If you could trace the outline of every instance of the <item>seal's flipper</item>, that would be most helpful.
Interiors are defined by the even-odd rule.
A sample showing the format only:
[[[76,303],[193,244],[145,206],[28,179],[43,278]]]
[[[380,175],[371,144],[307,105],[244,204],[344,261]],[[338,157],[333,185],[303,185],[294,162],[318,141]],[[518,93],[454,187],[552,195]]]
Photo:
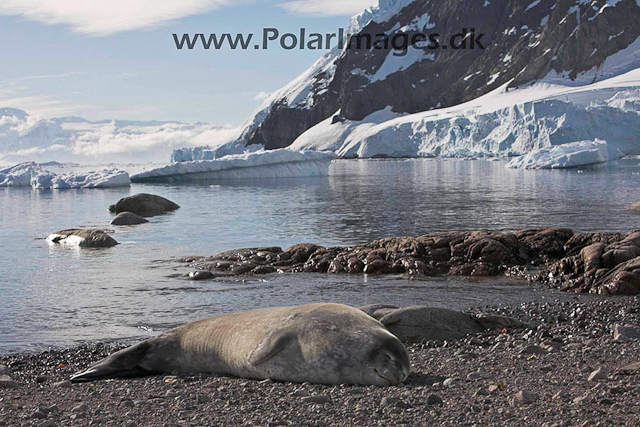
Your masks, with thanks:
[[[249,361],[252,365],[257,366],[268,361],[290,345],[296,340],[296,334],[289,329],[284,329],[272,332],[259,343],[249,356]]]
[[[147,354],[151,347],[150,343],[146,341],[124,349],[113,354],[92,366],[85,371],[74,375],[70,380],[75,383],[80,382],[88,382],[102,379],[119,378],[128,378],[146,376],[155,373],[143,368],[140,364]]]

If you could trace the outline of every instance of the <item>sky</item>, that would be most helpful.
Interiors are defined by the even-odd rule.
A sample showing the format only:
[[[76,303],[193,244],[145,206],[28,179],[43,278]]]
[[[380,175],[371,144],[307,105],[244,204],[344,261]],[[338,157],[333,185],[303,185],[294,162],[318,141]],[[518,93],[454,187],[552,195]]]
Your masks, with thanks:
[[[275,45],[266,50],[232,50],[176,49],[172,33],[253,33],[260,39],[264,27],[277,28],[280,33],[297,32],[304,27],[307,32],[332,33],[349,26],[349,17],[378,2],[374,0],[300,0],[287,2],[279,0],[4,0],[0,4],[0,65],[0,106],[21,109],[32,115],[48,117],[79,116],[89,119],[172,120],[235,126],[242,124],[260,104],[265,94],[277,90],[310,66],[325,50],[285,50]]]

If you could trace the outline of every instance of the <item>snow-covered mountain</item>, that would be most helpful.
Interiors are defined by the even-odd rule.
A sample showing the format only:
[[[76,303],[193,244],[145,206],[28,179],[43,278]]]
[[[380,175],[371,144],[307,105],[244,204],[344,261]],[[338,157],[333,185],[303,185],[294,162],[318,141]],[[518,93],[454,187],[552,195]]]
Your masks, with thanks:
[[[352,18],[351,30],[361,36],[383,33],[393,34],[440,33],[443,39],[465,28],[484,34],[482,41],[486,49],[430,49],[426,46],[409,49],[406,56],[396,56],[390,50],[336,49],[321,58],[308,70],[283,88],[271,94],[245,126],[239,139],[219,150],[219,154],[237,152],[256,146],[272,149],[284,147],[335,150],[342,156],[390,156],[494,154],[521,154],[537,147],[603,137],[619,119],[630,127],[625,132],[638,132],[637,116],[622,109],[609,110],[603,106],[588,106],[589,102],[614,96],[617,82],[599,88],[592,85],[635,71],[640,65],[640,0],[443,0],[437,1],[381,0],[379,6]],[[585,90],[580,103],[558,99],[560,93],[571,92],[571,87],[589,87],[595,91]],[[637,74],[632,74],[624,84],[618,85],[625,90],[638,85]],[[549,102],[538,96],[537,91],[552,97]],[[463,109],[474,105],[478,107],[470,115]],[[637,91],[625,94],[637,102]]]

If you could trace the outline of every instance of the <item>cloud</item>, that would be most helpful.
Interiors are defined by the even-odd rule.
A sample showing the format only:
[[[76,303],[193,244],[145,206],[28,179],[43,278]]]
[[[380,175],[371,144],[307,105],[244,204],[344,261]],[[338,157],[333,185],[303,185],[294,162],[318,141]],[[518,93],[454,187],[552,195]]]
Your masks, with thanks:
[[[20,96],[6,97],[0,89],[0,108],[7,107],[19,109],[33,115],[40,115],[48,117],[72,115],[81,111],[85,111],[91,107],[87,105],[75,103],[63,100],[55,96],[51,95]]]
[[[255,95],[254,100],[263,100],[267,98],[270,94],[270,93],[263,91]]]
[[[345,15],[350,16],[361,12],[367,8],[378,4],[378,0],[352,0],[348,1],[342,0],[296,0],[278,4],[278,6],[290,13],[299,15],[316,16],[340,16]]]
[[[82,0],[3,0],[0,4],[0,15],[16,15],[47,24],[58,24],[70,26],[74,31],[95,36],[102,36],[124,31],[149,28],[153,28],[173,20],[210,11],[229,4],[235,4],[230,0]]]

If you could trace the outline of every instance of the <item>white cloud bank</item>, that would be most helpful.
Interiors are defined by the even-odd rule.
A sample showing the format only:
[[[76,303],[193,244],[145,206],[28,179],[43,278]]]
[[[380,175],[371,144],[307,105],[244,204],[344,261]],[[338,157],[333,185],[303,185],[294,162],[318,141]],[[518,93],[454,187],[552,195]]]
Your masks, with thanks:
[[[100,36],[137,29],[152,28],[172,20],[207,12],[234,3],[230,0],[107,0],[3,0],[0,4],[0,15],[13,15],[22,16],[28,19],[52,25],[58,24],[71,26],[74,31],[86,34]]]
[[[39,116],[30,116],[20,110],[0,108],[0,164],[12,164],[24,161],[36,161],[40,162],[54,160],[64,162],[70,161],[82,163],[156,161],[167,162],[173,150],[180,147],[205,145],[216,147],[233,141],[239,136],[240,128],[225,128],[202,123],[190,124],[171,122],[138,122],[116,121],[90,122],[79,119],[50,119]]]

